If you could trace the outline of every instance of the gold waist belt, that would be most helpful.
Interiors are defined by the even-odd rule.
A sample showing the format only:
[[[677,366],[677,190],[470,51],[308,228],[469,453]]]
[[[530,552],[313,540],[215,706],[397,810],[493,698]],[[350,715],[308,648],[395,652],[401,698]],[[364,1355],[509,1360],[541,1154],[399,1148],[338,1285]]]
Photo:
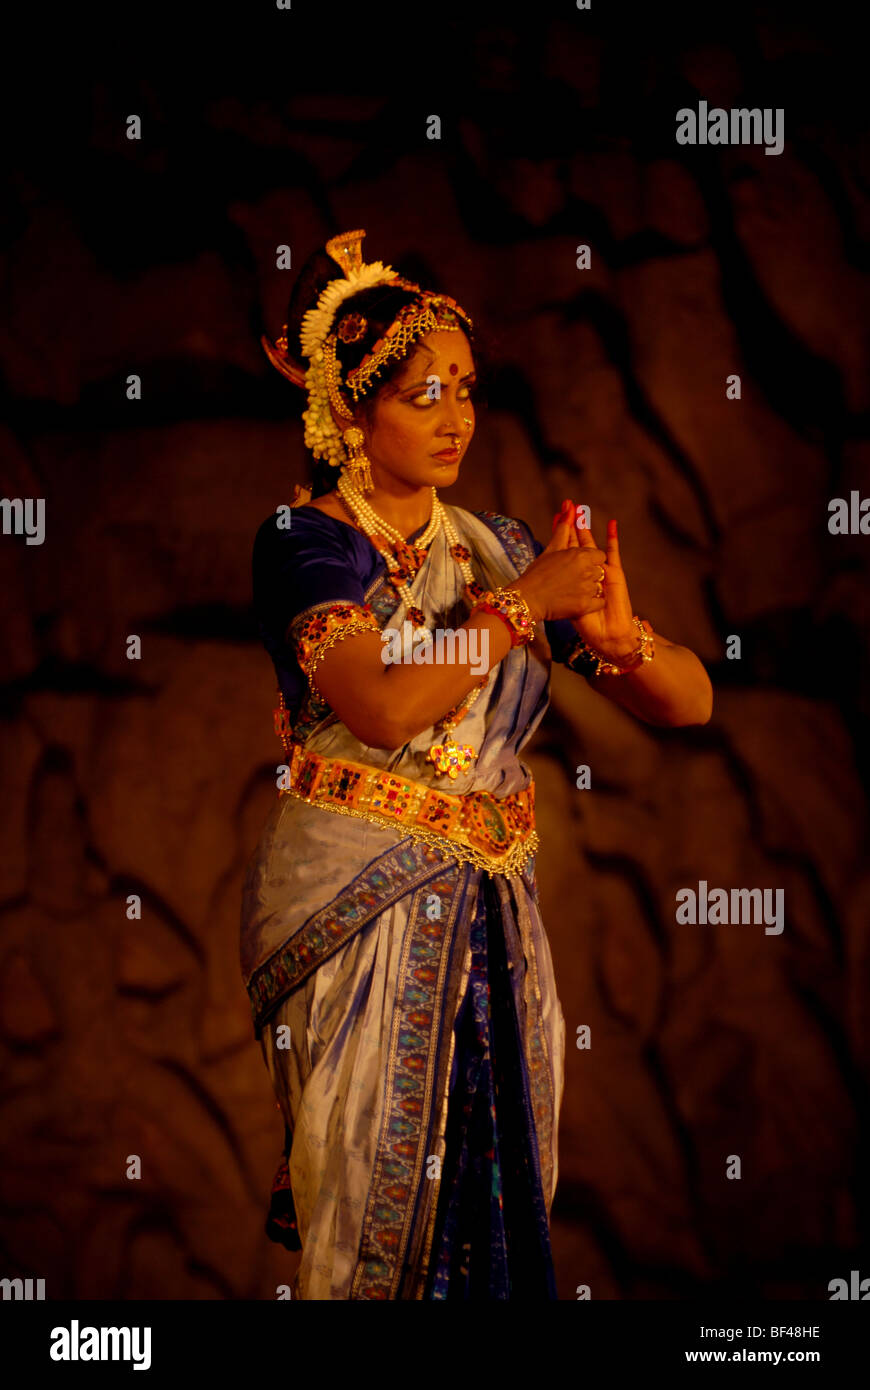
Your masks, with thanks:
[[[434,789],[426,783],[360,764],[307,751],[300,743],[292,743],[283,792],[337,813],[355,816],[380,825],[400,827],[405,834],[424,841],[463,862],[469,862],[492,873],[519,874],[538,845],[534,812],[534,783],[501,799],[485,791],[450,793]]]

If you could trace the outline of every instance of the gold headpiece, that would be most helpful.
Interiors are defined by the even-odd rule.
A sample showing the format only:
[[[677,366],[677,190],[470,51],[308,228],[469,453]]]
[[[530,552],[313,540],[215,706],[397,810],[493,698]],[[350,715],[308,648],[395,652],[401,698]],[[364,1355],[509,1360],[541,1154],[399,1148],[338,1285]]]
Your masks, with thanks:
[[[418,298],[405,306],[357,367],[348,372],[346,384],[355,404],[367,391],[372,381],[388,360],[404,357],[411,342],[436,329],[459,332],[464,326],[473,331],[472,319],[451,297],[422,290],[418,284],[400,277],[392,268],[377,261],[366,265],[362,259],[362,241],[367,233],[362,228],[329,239],[324,249],[342,269],[345,275],[329,282],[320,295],[316,306],[304,314],[300,332],[301,351],[311,364],[305,373],[288,357],[287,324],[273,345],[265,336],[260,340],[270,361],[288,379],[309,391],[309,406],[303,417],[306,423],[305,443],[317,457],[326,457],[334,465],[348,462],[340,433],[329,410],[329,404],[338,415],[350,420],[354,407],[342,389],[341,368],[336,353],[336,341],[353,342],[363,336],[368,322],[356,312],[345,315],[333,332],[337,312],[343,301],[379,283],[412,291]]]
[[[375,344],[357,368],[348,371],[346,381],[355,402],[365,391],[372,379],[390,358],[403,358],[410,343],[429,332],[437,330],[461,331],[460,317],[465,321],[469,329],[473,329],[473,323],[463,309],[449,296],[420,291],[420,298],[404,307],[382,337]],[[325,346],[335,354],[335,335],[330,335]],[[409,282],[402,282],[403,287],[420,289]]]

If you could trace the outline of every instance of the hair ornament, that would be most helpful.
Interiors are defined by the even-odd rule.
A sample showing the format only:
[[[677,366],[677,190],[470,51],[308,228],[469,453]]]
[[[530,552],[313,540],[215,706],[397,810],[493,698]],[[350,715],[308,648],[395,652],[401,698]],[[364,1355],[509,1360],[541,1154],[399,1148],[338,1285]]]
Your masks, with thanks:
[[[406,356],[413,341],[438,328],[459,332],[464,324],[473,330],[471,318],[448,296],[426,291],[381,262],[362,263],[362,242],[366,231],[358,228],[329,239],[324,249],[342,270],[344,275],[329,282],[319,295],[316,305],[303,315],[298,341],[310,365],[304,373],[288,354],[287,324],[273,345],[265,336],[260,340],[270,361],[285,377],[308,392],[308,409],[303,413],[305,443],[314,455],[337,467],[354,462],[348,455],[346,431],[353,422],[353,404],[342,388],[341,365],[336,353],[336,342],[350,343],[362,340],[369,325],[364,316],[351,310],[333,328],[341,303],[362,291],[381,283],[412,292],[419,298],[404,308],[354,370],[347,372],[347,385],[355,403],[370,390],[374,380],[389,360]],[[339,427],[333,417],[333,411],[349,423]]]
[[[351,313],[344,316],[339,323],[337,329],[337,336],[343,343],[353,343],[364,336],[368,323],[365,317],[357,313]]]

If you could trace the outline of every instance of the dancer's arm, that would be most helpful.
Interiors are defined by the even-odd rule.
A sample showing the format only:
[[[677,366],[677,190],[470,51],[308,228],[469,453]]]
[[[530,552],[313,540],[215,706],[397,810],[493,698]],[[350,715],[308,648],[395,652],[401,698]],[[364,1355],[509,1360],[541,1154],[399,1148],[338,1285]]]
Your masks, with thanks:
[[[369,746],[395,749],[405,744],[446,716],[475,686],[484,684],[487,678],[472,661],[422,664],[385,663],[383,636],[371,631],[347,637],[331,646],[317,665],[314,681],[326,701],[356,737]],[[568,546],[568,524],[557,529],[551,544],[520,577],[508,586],[524,596],[535,620],[557,619],[592,612],[605,602],[595,597],[595,578],[605,555],[593,547]],[[510,649],[510,633],[506,623],[496,616],[478,611],[459,630],[479,630],[478,644],[487,642],[489,668],[501,661]]]

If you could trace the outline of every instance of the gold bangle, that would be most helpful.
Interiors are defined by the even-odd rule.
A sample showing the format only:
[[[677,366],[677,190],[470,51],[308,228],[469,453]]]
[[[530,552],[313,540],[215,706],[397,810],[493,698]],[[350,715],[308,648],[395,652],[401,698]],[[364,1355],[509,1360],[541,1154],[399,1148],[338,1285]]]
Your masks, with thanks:
[[[582,669],[584,674],[595,677],[603,675],[617,676],[627,674],[653,659],[654,654],[654,634],[651,624],[635,615],[633,621],[639,633],[640,639],[638,647],[619,663],[611,661],[586,643],[582,638],[578,638],[565,663],[572,669]],[[579,660],[582,665],[575,664]]]

